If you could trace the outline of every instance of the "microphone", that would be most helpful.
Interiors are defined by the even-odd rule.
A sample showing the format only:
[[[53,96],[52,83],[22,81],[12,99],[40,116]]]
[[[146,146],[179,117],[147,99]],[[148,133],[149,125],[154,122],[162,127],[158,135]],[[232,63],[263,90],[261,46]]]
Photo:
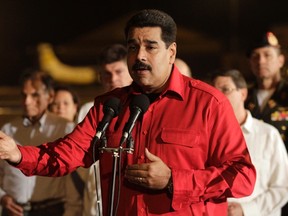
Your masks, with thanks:
[[[120,106],[120,99],[113,97],[105,101],[103,108],[104,117],[103,118],[100,122],[97,127],[95,138],[97,138],[99,141],[103,135],[103,134],[107,128],[111,120],[119,114]]]
[[[145,95],[143,94],[139,94],[141,95],[137,95],[132,98],[129,108],[130,108],[130,116],[127,122],[124,127],[123,132],[121,139],[120,144],[121,145],[125,142],[130,135],[132,130],[135,125],[136,122],[141,113],[145,113],[147,110],[150,104],[149,98]]]

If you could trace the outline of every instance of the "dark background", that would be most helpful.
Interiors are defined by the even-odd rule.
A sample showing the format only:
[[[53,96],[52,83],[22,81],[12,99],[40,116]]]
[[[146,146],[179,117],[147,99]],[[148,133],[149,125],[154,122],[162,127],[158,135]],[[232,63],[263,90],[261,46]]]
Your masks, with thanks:
[[[227,65],[244,70],[248,74],[245,56],[245,51],[251,38],[267,29],[273,29],[286,48],[288,20],[287,1],[267,0],[179,0],[175,1],[165,0],[148,0],[144,1],[130,0],[104,1],[92,0],[70,1],[63,0],[51,1],[41,0],[0,0],[0,7],[0,85],[17,85],[19,73],[37,62],[36,45],[41,42],[48,42],[52,44],[57,55],[64,63],[72,65],[95,65],[97,54],[103,45],[115,42],[123,42],[124,36],[123,31],[124,23],[135,10],[146,8],[155,8],[163,10],[171,15],[175,19],[182,36],[178,38],[178,56],[188,62],[191,67],[194,77],[201,78],[207,72],[223,65]]]
[[[170,14],[175,20],[178,25],[177,56],[186,61],[192,69],[193,77],[201,79],[209,72],[223,66],[236,68],[242,71],[248,80],[253,81],[254,77],[251,74],[245,54],[248,45],[253,38],[267,30],[272,30],[277,36],[285,52],[288,44],[288,0],[178,0],[174,1],[166,0],[148,0],[144,1],[132,0],[101,1],[97,0],[83,0],[79,1],[73,0],[0,0],[0,126],[12,118],[22,114],[18,82],[20,73],[25,69],[38,64],[39,53],[36,45],[44,42],[50,43],[57,58],[62,64],[74,67],[80,67],[95,66],[99,52],[105,45],[117,42],[124,43],[123,29],[126,21],[137,9],[152,8],[160,9]],[[87,85],[71,84],[78,94],[82,104],[93,99],[97,94],[101,93],[101,86],[94,83]]]

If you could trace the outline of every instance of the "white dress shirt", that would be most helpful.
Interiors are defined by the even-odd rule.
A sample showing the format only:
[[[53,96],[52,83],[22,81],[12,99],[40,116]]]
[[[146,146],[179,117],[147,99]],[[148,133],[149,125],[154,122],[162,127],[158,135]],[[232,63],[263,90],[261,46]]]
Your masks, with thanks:
[[[8,194],[14,198],[17,203],[26,203],[29,201],[35,202],[58,198],[65,200],[69,202],[69,195],[71,198],[70,212],[65,211],[65,215],[79,215],[79,213],[73,214],[80,207],[73,204],[76,191],[76,189],[71,187],[72,183],[68,184],[72,179],[69,175],[62,177],[47,177],[37,176],[27,177],[19,170],[10,165],[6,162],[1,160],[0,167],[0,200],[6,194]],[[4,124],[1,130],[5,133],[13,138],[17,144],[24,145],[31,145],[35,146],[45,142],[53,141],[72,131],[75,125],[75,124],[68,121],[51,113],[46,112],[37,123],[33,124],[26,118],[17,118],[8,123]]]
[[[236,199],[234,198],[229,198],[227,202],[237,202],[241,204],[245,216],[281,216],[281,209],[288,200],[288,158],[285,146],[277,129],[269,124],[252,117],[251,113],[247,110],[248,114],[245,123],[241,126],[253,164],[256,168],[257,176],[254,191],[250,196]],[[239,186],[241,190],[241,185],[239,185]]]
[[[78,123],[82,121],[85,117],[91,108],[92,106],[93,108],[94,102],[95,101],[91,101],[89,102],[88,102],[82,105],[79,111],[78,116],[78,120],[77,118]]]

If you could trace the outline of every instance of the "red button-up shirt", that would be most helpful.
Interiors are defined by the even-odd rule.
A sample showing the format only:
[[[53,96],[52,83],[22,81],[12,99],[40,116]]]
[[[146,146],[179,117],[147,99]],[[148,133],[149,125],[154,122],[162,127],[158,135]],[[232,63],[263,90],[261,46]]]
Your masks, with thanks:
[[[175,66],[170,77],[168,87],[155,101],[151,103],[147,111],[137,121],[131,133],[134,143],[134,154],[121,153],[122,177],[127,163],[142,163],[147,162],[143,152],[145,148],[163,160],[172,169],[173,187],[173,197],[165,190],[151,190],[128,182],[122,179],[120,184],[121,188],[120,199],[117,215],[123,216],[140,215],[225,215],[227,206],[226,198],[247,196],[252,193],[256,177],[256,173],[251,161],[240,127],[234,115],[231,105],[224,95],[209,85],[198,80],[188,78],[180,74]],[[23,157],[18,167],[27,175],[42,175],[59,176],[70,172],[80,166],[88,167],[93,163],[91,142],[96,132],[97,125],[103,117],[103,104],[109,97],[115,96],[121,99],[122,109],[118,117],[114,118],[106,131],[107,147],[115,148],[119,146],[123,128],[130,115],[129,106],[132,94],[139,93],[135,84],[109,93],[96,97],[94,106],[89,112],[84,120],[76,127],[72,133],[62,139],[37,147],[19,147]],[[111,153],[105,151],[99,154],[104,215],[106,215],[109,207],[109,188],[113,164],[113,158]],[[117,196],[118,177],[116,178],[115,200]]]

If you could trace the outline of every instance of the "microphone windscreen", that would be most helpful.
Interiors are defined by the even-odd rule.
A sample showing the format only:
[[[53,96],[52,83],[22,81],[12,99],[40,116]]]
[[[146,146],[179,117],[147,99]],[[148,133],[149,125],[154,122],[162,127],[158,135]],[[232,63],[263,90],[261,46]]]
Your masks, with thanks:
[[[144,94],[139,94],[141,95],[137,95],[132,98],[130,105],[130,109],[134,108],[135,107],[139,107],[144,114],[147,110],[150,104],[149,98]]]
[[[106,101],[105,102],[103,108],[103,112],[105,113],[110,110],[112,109],[114,112],[114,116],[112,117],[116,117],[119,113],[120,107],[120,99],[115,97],[113,97],[111,98]]]

